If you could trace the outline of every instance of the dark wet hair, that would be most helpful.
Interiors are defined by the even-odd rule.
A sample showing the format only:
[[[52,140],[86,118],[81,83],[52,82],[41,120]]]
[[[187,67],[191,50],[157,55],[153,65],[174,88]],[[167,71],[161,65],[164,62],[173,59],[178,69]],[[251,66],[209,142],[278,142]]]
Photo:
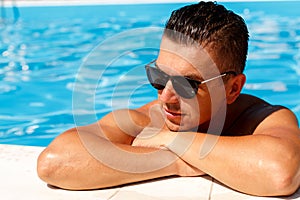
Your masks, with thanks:
[[[197,4],[188,5],[172,12],[170,17],[166,24],[164,35],[176,42],[181,43],[189,44],[194,43],[183,38],[182,35],[186,36],[199,44],[209,52],[212,58],[217,65],[220,71],[233,70],[238,73],[242,73],[245,67],[248,48],[248,40],[249,36],[247,27],[242,17],[227,9],[222,5],[212,2],[204,2],[202,1]],[[181,34],[173,34],[177,32]]]

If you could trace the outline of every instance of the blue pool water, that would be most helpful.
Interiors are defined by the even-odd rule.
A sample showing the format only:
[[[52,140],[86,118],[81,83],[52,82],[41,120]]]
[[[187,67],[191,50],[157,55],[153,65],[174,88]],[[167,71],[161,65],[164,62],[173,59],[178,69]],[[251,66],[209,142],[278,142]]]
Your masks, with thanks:
[[[135,108],[156,98],[156,92],[146,82],[143,65],[156,57],[160,34],[154,30],[151,39],[154,48],[138,48],[124,54],[124,49],[149,42],[147,36],[130,41],[125,40],[118,36],[133,29],[140,31],[139,28],[163,26],[171,11],[185,4],[143,4],[141,5],[113,5],[42,7],[18,7],[18,17],[11,8],[5,8],[5,17],[3,14],[0,24],[0,143],[45,146],[56,136],[63,131],[74,126],[74,114],[77,118],[76,124],[83,124],[90,123],[106,114],[114,108],[128,107]],[[251,38],[246,72],[247,80],[244,92],[256,95],[274,104],[281,104],[293,110],[300,120],[300,16],[298,10],[300,2],[265,2],[223,3],[226,7],[235,11],[244,17],[248,26]],[[89,63],[83,58],[89,58],[101,42],[96,57],[97,65]],[[93,83],[97,83],[97,89],[93,88],[88,82],[75,82],[82,77],[89,80]],[[77,93],[87,96],[78,102],[74,96],[74,86]],[[120,55],[105,68],[105,64],[112,55]],[[101,79],[96,73],[102,65]],[[85,72],[79,70],[88,65]]]

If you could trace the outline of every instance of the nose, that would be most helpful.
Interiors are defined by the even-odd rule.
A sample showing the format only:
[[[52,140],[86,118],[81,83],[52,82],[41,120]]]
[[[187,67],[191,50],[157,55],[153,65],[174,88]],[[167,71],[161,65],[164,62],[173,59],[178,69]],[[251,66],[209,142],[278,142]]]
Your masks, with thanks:
[[[175,91],[172,85],[172,84],[171,80],[169,80],[166,85],[164,89],[163,90],[159,90],[159,98],[162,102],[167,103],[177,103],[178,101],[178,96]]]

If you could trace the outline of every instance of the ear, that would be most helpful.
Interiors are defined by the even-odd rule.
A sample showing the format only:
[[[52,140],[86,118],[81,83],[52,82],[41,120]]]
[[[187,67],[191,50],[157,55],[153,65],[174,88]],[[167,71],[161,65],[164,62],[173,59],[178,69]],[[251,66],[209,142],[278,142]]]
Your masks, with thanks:
[[[230,78],[227,82],[225,86],[226,92],[226,96],[227,104],[232,104],[237,98],[239,96],[244,85],[246,80],[246,76],[243,74],[239,74],[235,76]]]

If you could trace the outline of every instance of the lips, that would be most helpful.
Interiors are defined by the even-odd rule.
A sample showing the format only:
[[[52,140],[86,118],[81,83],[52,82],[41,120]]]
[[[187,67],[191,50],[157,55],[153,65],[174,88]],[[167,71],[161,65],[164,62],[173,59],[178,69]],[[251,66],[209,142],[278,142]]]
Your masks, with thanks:
[[[170,120],[172,120],[180,118],[184,115],[183,114],[179,112],[174,111],[164,108],[164,110],[166,117]]]

